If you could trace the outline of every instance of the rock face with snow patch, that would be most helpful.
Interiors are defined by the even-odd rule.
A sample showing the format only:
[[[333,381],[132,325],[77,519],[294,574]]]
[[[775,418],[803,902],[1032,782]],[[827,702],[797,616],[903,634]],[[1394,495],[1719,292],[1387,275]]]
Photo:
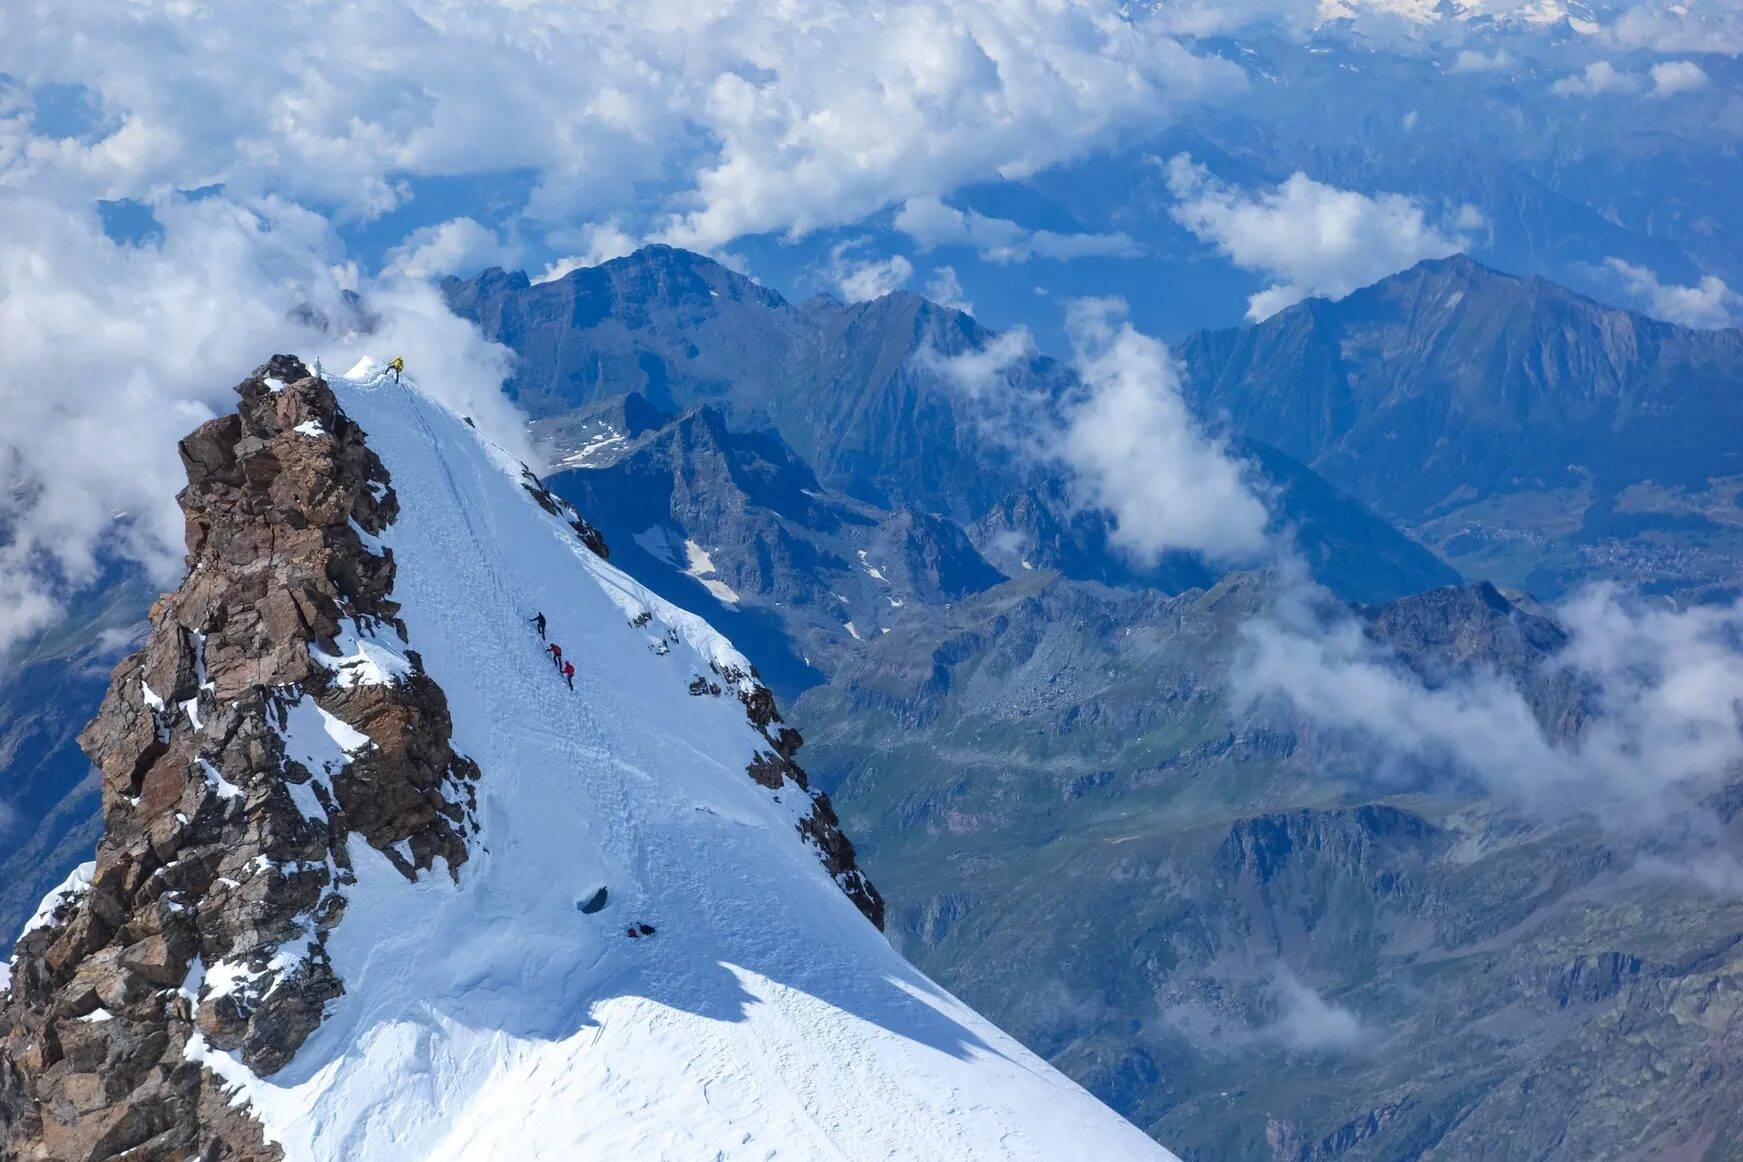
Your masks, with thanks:
[[[347,838],[356,833],[406,876],[449,875],[466,860],[477,769],[450,747],[447,702],[406,642],[391,594],[395,562],[373,542],[398,512],[386,472],[324,383],[295,360],[281,355],[239,386],[239,412],[204,424],[180,445],[190,484],[179,497],[187,519],[188,575],[180,589],[157,602],[145,647],[116,667],[102,710],[80,739],[103,778],[104,833],[88,886],[68,894],[20,942],[3,1011],[5,1157],[24,1158],[276,1157],[279,1153],[189,1051],[190,1042],[236,1053],[256,1071],[270,1073],[288,1062],[344,988],[325,955],[326,934],[343,919],[352,872]]]

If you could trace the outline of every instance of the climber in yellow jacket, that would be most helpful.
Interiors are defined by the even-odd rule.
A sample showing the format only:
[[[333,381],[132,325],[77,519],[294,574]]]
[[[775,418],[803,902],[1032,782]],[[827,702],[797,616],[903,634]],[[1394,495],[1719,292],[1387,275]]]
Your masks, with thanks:
[[[396,356],[388,365],[388,369],[393,372],[396,383],[399,382],[405,366],[403,357]]]

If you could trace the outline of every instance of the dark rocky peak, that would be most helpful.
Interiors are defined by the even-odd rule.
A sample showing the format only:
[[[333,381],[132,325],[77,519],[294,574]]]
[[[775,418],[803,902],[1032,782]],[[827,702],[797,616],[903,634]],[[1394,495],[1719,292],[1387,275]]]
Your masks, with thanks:
[[[617,297],[624,299],[663,300],[671,303],[720,297],[773,309],[788,307],[783,296],[713,259],[690,251],[666,245],[650,245],[626,256],[608,261],[597,268],[581,268],[563,277],[581,284],[600,281],[610,286]],[[600,272],[590,279],[589,270]]]
[[[893,513],[875,529],[865,556],[865,568],[875,568],[880,575],[902,582],[904,590],[929,605],[954,600],[1001,584],[1006,578],[981,556],[962,527],[955,522],[933,514],[904,509]]]
[[[687,492],[710,488],[722,491],[715,502],[757,505],[797,519],[818,520],[829,506],[821,503],[822,487],[807,464],[773,431],[733,431],[718,410],[706,406],[692,409],[609,450],[608,457],[588,466],[599,467],[633,460],[637,474],[671,479],[671,485]]]
[[[1547,731],[1559,737],[1574,733],[1585,718],[1587,694],[1568,672],[1557,667],[1554,657],[1568,639],[1564,630],[1550,618],[1521,609],[1487,582],[1441,588],[1361,611],[1374,637],[1391,648],[1400,660],[1432,687],[1481,675],[1497,675],[1518,689]]]
[[[843,309],[846,304],[839,298],[827,292],[820,291],[811,295],[799,304],[799,310],[803,313],[813,313]]]
[[[263,1076],[283,1067],[321,1020],[325,1004],[345,990],[325,954],[327,935],[343,919],[353,875],[351,837],[365,841],[405,877],[450,873],[468,858],[477,767],[451,749],[447,702],[408,643],[393,598],[394,558],[376,539],[397,517],[398,503],[385,470],[325,383],[294,358],[279,355],[240,385],[238,412],[207,422],[180,444],[189,484],[178,497],[187,519],[188,576],[153,606],[146,643],[115,668],[101,710],[79,741],[101,774],[104,830],[93,866],[17,945],[10,991],[0,1003],[0,1117],[7,1158],[273,1158],[281,1156],[188,1049],[191,1042],[230,1052]]]
[[[646,433],[666,427],[676,417],[652,405],[640,392],[630,392],[604,398],[562,414],[534,421],[531,426],[536,440],[549,449],[553,470],[581,467],[594,467],[613,462],[634,442]]]
[[[1334,302],[1310,299],[1251,327],[1195,334],[1180,345],[1189,399],[1203,415],[1227,421],[1239,433],[1276,446],[1387,515],[1413,526],[1501,493],[1591,488],[1601,494],[1646,478],[1704,489],[1708,477],[1732,471],[1730,447],[1713,436],[1743,423],[1743,331],[1692,331],[1597,303],[1540,279],[1518,279],[1460,257],[1421,264]]]
[[[1243,819],[1233,826],[1217,852],[1218,867],[1227,874],[1248,876],[1261,886],[1293,869],[1300,878],[1340,873],[1358,876],[1383,894],[1398,890],[1402,876],[1421,868],[1433,855],[1451,843],[1451,836],[1418,814],[1386,804],[1373,803],[1327,810],[1308,809],[1266,814]]]
[[[613,315],[632,325],[650,319],[663,310],[675,310],[692,319],[716,312],[721,300],[782,312],[790,308],[779,294],[705,256],[669,246],[653,245],[593,267],[580,267],[547,282],[533,284],[524,272],[491,268],[470,279],[446,278],[441,285],[445,296],[457,312],[477,317],[499,317],[504,309],[520,308],[531,322],[563,317],[576,325],[590,325]]]
[[[1205,564],[1176,553],[1152,569],[1110,548],[1106,517],[1080,510],[1058,465],[1037,464],[985,429],[982,411],[938,371],[936,359],[982,349],[994,336],[968,315],[903,291],[853,305],[816,297],[797,309],[735,282],[731,292],[720,282],[731,274],[705,259],[668,248],[653,248],[550,283],[514,291],[504,281],[500,310],[456,301],[456,307],[522,355],[512,388],[556,448],[554,468],[598,467],[625,457],[635,428],[654,429],[656,416],[635,420],[624,411],[639,399],[661,414],[707,407],[734,433],[778,431],[781,444],[766,442],[741,467],[739,486],[771,505],[817,487],[797,479],[792,458],[801,458],[824,487],[886,512],[904,508],[940,514],[976,531],[977,549],[1008,574],[1027,561],[1082,578],[1181,590],[1215,581]],[[1283,499],[1284,518],[1297,529],[1323,579],[1350,600],[1378,600],[1456,580],[1457,575],[1350,498],[1278,452],[1255,453]],[[1038,353],[1014,370],[1021,391],[1058,396],[1075,384],[1070,368]],[[660,288],[690,286],[699,311],[680,305]],[[765,468],[772,486],[754,487]]]
[[[444,276],[439,284],[444,294],[451,302],[464,307],[471,307],[483,302],[490,302],[504,295],[526,290],[532,285],[529,276],[523,271],[507,271],[499,267],[489,267],[468,280],[452,275]]]
[[[1426,659],[1431,655],[1456,665],[1483,664],[1498,665],[1510,672],[1521,672],[1537,665],[1567,642],[1565,633],[1551,619],[1521,610],[1486,581],[1472,584],[1445,586],[1379,606],[1369,606],[1363,611],[1376,637],[1387,642],[1409,660]]]
[[[1690,329],[1629,310],[1604,303],[1538,275],[1517,276],[1488,266],[1461,252],[1444,258],[1426,260],[1357,291],[1335,304],[1315,299],[1297,306],[1325,312],[1324,318],[1358,319],[1370,316],[1412,316],[1431,321],[1447,319],[1455,314],[1514,316],[1516,321],[1532,315],[1547,315],[1559,321],[1604,332],[1636,335],[1650,343]]]

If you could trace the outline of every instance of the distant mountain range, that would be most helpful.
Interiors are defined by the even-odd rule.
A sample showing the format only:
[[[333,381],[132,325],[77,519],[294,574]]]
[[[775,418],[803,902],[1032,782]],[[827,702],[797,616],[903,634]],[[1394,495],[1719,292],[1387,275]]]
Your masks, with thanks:
[[[1710,1087],[1695,1080],[1713,1047],[1700,1030],[1677,1023],[1667,1009],[1743,972],[1729,934],[1743,933],[1743,910],[1630,871],[1593,826],[1544,827],[1467,795],[1409,784],[1378,795],[1356,755],[1289,714],[1236,708],[1227,682],[1243,626],[1269,601],[1270,578],[1242,573],[1178,595],[1028,569],[1005,581],[943,517],[921,520],[832,494],[776,440],[734,435],[708,407],[669,419],[632,394],[573,413],[588,449],[547,483],[603,524],[618,562],[662,595],[701,610],[746,641],[776,690],[802,690],[794,708],[814,765],[891,899],[890,933],[899,946],[1102,1097],[1187,1156],[1400,1157],[1431,1144],[1534,1153],[1561,1139],[1597,1144],[1641,1139],[1602,1099],[1631,1092],[1632,1082],[1601,1072],[1523,1120],[1508,1095],[1541,1086],[1587,1055],[1628,1059],[1652,1048],[1684,1064],[1656,1096],[1689,1127],[1723,1124]],[[1469,668],[1492,668],[1522,681],[1543,722],[1558,732],[1578,716],[1571,692],[1535,674],[1564,639],[1556,626],[1481,585],[1442,588],[1363,610],[1376,635],[1432,682]]]
[[[545,285],[497,272],[446,288],[454,305],[524,355],[512,388],[557,450],[550,486],[604,526],[626,569],[677,602],[705,608],[755,655],[811,740],[809,753],[891,901],[891,935],[910,955],[1186,1157],[1393,1158],[1433,1150],[1511,1154],[1683,1141],[1609,1112],[1636,1083],[1602,1071],[1565,1081],[1572,1062],[1664,1052],[1691,1079],[1711,1060],[1712,1040],[1670,1015],[1716,981],[1739,979],[1743,911],[1622,866],[1591,826],[1548,827],[1446,787],[1378,785],[1347,745],[1278,710],[1238,707],[1228,685],[1242,626],[1270,600],[1272,580],[1178,557],[1147,573],[1108,549],[1103,518],[1072,508],[1058,478],[982,441],[951,392],[914,353],[975,349],[991,337],[968,317],[904,294],[850,307],[822,297],[796,306],[702,258],[659,248]],[[1562,632],[1485,584],[1468,584],[1375,512],[1432,536],[1449,480],[1468,473],[1472,500],[1516,497],[1571,448],[1598,461],[1612,438],[1614,493],[1648,480],[1704,481],[1697,458],[1634,453],[1645,425],[1709,427],[1703,463],[1723,470],[1732,336],[1674,329],[1458,259],[1421,266],[1338,304],[1308,302],[1253,330],[1195,336],[1180,347],[1193,400],[1258,467],[1322,580],[1361,608],[1372,634],[1433,683],[1474,667],[1518,680],[1547,730],[1564,733],[1580,716],[1574,692],[1538,676]],[[1736,1132],[1710,1087],[1690,1080],[1654,1087],[1667,1120],[1695,1134]],[[1612,551],[1567,557],[1569,581],[1645,567],[1657,532],[1607,526]],[[1065,389],[1070,368],[1037,358],[1030,382]],[[1701,558],[1718,571],[1738,559],[1721,543]],[[1557,1092],[1522,1119],[1519,1094]]]
[[[1462,571],[1552,597],[1585,580],[1605,577],[1688,597],[1726,597],[1738,593],[1743,527],[1743,332],[1691,330],[1599,304],[1543,280],[1504,276],[1462,256],[1422,264],[1338,301],[1308,300],[1252,327],[1192,335],[1178,347],[1193,400],[1206,417],[1281,448],[1428,544]]]
[[[1178,554],[1142,567],[1110,545],[1107,517],[1077,507],[1061,474],[982,438],[963,402],[918,353],[977,350],[992,337],[969,316],[903,293],[852,306],[822,297],[796,304],[704,257],[660,246],[543,284],[500,270],[443,285],[450,304],[520,356],[509,388],[552,453],[543,482],[604,530],[613,561],[658,595],[703,614],[746,652],[809,741],[805,753],[889,903],[888,935],[915,963],[1185,1157],[1360,1158],[1683,1152],[1743,1137],[1730,1062],[1743,1021],[1743,905],[1622,860],[1597,826],[1529,819],[1457,786],[1377,780],[1368,755],[1288,711],[1239,700],[1230,684],[1244,625],[1273,598],[1276,579]],[[1348,603],[1372,636],[1432,683],[1473,668],[1518,681],[1545,730],[1563,736],[1582,716],[1578,693],[1541,676],[1563,632],[1535,606],[1486,582],[1551,596],[1586,579],[1642,580],[1687,601],[1734,592],[1742,553],[1738,334],[1673,328],[1459,258],[1423,264],[1338,302],[1307,301],[1256,327],[1195,335],[1178,346],[1190,401],[1248,462],[1320,580]],[[15,913],[61,877],[93,830],[93,786],[70,738],[95,707],[118,615],[100,605],[0,681],[0,757],[14,819],[0,857],[21,886],[2,900]],[[1032,387],[1069,390],[1071,367],[1039,356],[1021,370]]]
[[[558,464],[581,447],[568,432],[568,412],[633,390],[657,411],[675,413],[706,404],[738,431],[774,430],[830,489],[886,510],[905,508],[934,513],[961,523],[988,559],[1009,574],[1027,565],[1056,568],[1070,576],[1121,583],[1154,584],[1175,592],[1215,580],[1203,562],[1177,553],[1150,568],[1110,546],[1107,518],[1070,502],[1056,469],[1034,464],[978,431],[979,416],[922,351],[947,357],[982,348],[991,336],[969,316],[905,292],[850,306],[821,295],[796,306],[710,259],[668,247],[654,247],[541,285],[498,270],[443,284],[450,306],[521,356],[507,390],[535,418],[535,429],[556,439]],[[1245,445],[1262,478],[1280,490],[1278,517],[1292,524],[1327,585],[1352,600],[1379,600],[1458,580],[1455,572],[1273,446]],[[1039,355],[1018,371],[1038,390],[1061,392],[1073,381],[1068,367]]]

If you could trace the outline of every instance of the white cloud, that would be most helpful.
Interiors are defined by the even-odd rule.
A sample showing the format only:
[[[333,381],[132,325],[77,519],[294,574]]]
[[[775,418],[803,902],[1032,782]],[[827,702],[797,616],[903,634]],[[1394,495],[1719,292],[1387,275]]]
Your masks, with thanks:
[[[138,247],[119,245],[104,236],[95,211],[76,212],[52,199],[10,194],[0,197],[0,370],[0,472],[6,483],[0,513],[0,649],[54,620],[65,594],[94,578],[101,551],[142,563],[161,583],[180,568],[183,527],[173,498],[183,479],[175,442],[201,421],[234,406],[230,388],[274,351],[326,357],[330,365],[362,353],[405,353],[416,376],[502,438],[517,441],[523,428],[498,390],[508,357],[445,310],[432,286],[404,279],[362,280],[345,264],[325,220],[284,202],[165,198],[152,207],[162,226],[161,241]],[[356,311],[343,292],[361,291],[365,311]],[[365,314],[376,321],[368,336],[356,330]]]
[[[1224,561],[1250,560],[1265,547],[1266,509],[1250,489],[1243,465],[1230,456],[1224,444],[1199,428],[1182,399],[1178,367],[1162,343],[1138,332],[1125,317],[1125,303],[1105,300],[1076,300],[1068,310],[1067,325],[1081,387],[1064,405],[1059,455],[1073,470],[1084,503],[1106,509],[1114,518],[1113,540],[1142,559],[1153,559],[1170,550],[1193,550]]]
[[[1118,543],[1143,559],[1177,548],[1275,569],[1277,582],[1270,605],[1245,625],[1230,684],[1237,712],[1263,705],[1284,707],[1327,740],[1340,740],[1373,777],[1475,789],[1538,817],[1592,816],[1620,835],[1700,840],[1709,827],[1702,799],[1743,772],[1743,602],[1681,610],[1643,603],[1611,587],[1588,588],[1553,611],[1568,635],[1566,646],[1542,662],[1536,676],[1549,686],[1578,692],[1580,703],[1568,720],[1547,728],[1513,681],[1484,668],[1431,686],[1369,633],[1366,624],[1313,580],[1303,557],[1286,535],[1267,535],[1267,515],[1240,462],[1197,425],[1181,401],[1176,370],[1162,345],[1135,332],[1116,301],[1074,302],[1068,320],[1078,384],[1059,396],[1033,374],[1037,353],[1031,336],[1020,330],[994,336],[985,347],[950,358],[928,355],[930,363],[969,403],[984,435],[1035,459],[1067,468],[1077,500],[1112,516]],[[1284,986],[1277,1035],[1300,1046],[1356,1040],[1355,1020]]]
[[[870,8],[822,0],[773,5],[614,0],[538,5],[502,0],[455,7],[396,0],[315,0],[294,4],[189,6],[176,0],[139,0],[121,16],[102,6],[61,5],[48,18],[8,20],[0,48],[0,327],[0,401],[8,418],[0,437],[0,643],[51,619],[63,594],[93,576],[100,546],[168,572],[177,555],[175,438],[229,401],[228,386],[275,350],[317,351],[362,344],[377,354],[404,354],[422,380],[488,425],[499,420],[502,360],[443,310],[423,278],[517,256],[524,239],[572,256],[545,273],[623,253],[638,239],[662,237],[723,253],[732,239],[753,232],[805,233],[914,198],[943,196],[965,181],[1024,176],[1151,128],[1181,103],[1243,82],[1239,67],[1190,53],[1152,19],[1126,19],[1113,1],[897,0]],[[374,280],[351,267],[329,222],[366,220],[404,203],[417,179],[510,172],[530,174],[530,202],[497,233],[464,216],[413,232]],[[164,237],[139,249],[105,239],[91,207],[96,198],[135,198],[156,207]],[[913,265],[899,256],[841,270],[843,293],[864,298],[906,282]],[[34,100],[55,85],[87,93],[94,116],[74,131],[38,115]],[[364,338],[345,289],[360,290],[377,330]]]
[[[640,246],[636,239],[621,229],[615,221],[589,224],[575,231],[560,231],[554,239],[561,245],[581,247],[580,252],[553,261],[533,282],[542,283],[556,280],[576,269],[595,266],[634,252]]]
[[[1393,192],[1371,196],[1320,183],[1299,172],[1272,189],[1251,192],[1224,184],[1182,153],[1165,164],[1169,187],[1176,200],[1170,214],[1240,267],[1277,280],[1249,300],[1248,319],[1261,320],[1311,295],[1338,298],[1427,258],[1443,257],[1470,245],[1459,224],[1473,221],[1462,206],[1453,224],[1436,225],[1420,202]]]
[[[867,244],[865,238],[838,243],[831,248],[826,269],[826,276],[847,302],[858,302],[874,300],[902,288],[912,276],[914,269],[910,260],[899,254],[881,258],[860,256]]]
[[[1492,672],[1479,672],[1436,686],[1426,685],[1310,581],[1298,560],[1285,569],[1285,585],[1275,607],[1242,628],[1248,651],[1235,672],[1236,689],[1247,704],[1277,698],[1323,730],[1337,732],[1371,747],[1383,774],[1455,778],[1536,814],[1559,818],[1587,814],[1617,831],[1646,831],[1685,811],[1743,768],[1743,603],[1678,610],[1644,605],[1607,586],[1589,589],[1562,604],[1556,612],[1570,643],[1542,667],[1544,677],[1565,679],[1586,698],[1579,729],[1571,738],[1547,733],[1516,686]]]
[[[1632,301],[1644,312],[1654,317],[1696,328],[1714,329],[1733,326],[1743,319],[1743,297],[1716,276],[1708,275],[1689,287],[1662,283],[1651,270],[1613,257],[1605,261],[1604,268],[1610,272]]]
[[[1216,982],[1215,1002],[1208,1002],[1204,990],[1195,990],[1182,997],[1170,993],[1158,998],[1158,1015],[1163,1022],[1209,1055],[1249,1052],[1256,1048],[1280,1049],[1288,1053],[1310,1055],[1347,1054],[1359,1052],[1373,1041],[1376,1033],[1351,1010],[1326,999],[1279,961],[1268,966],[1243,963],[1234,957],[1226,956],[1202,967],[1209,981]]]
[[[1598,60],[1586,65],[1582,72],[1561,78],[1550,86],[1550,93],[1566,96],[1588,97],[1606,94],[1630,94],[1638,92],[1645,86],[1640,75],[1618,70],[1607,60]]]
[[[945,307],[972,314],[973,306],[965,297],[965,293],[955,269],[947,265],[936,268],[924,288],[925,297]]]
[[[1031,332],[1020,326],[994,335],[983,345],[946,358],[931,350],[923,349],[920,355],[929,369],[941,374],[954,389],[985,411],[1008,414],[1024,429],[1037,430],[1049,421],[1043,413],[1050,403],[1050,396],[1030,384],[1024,373],[1039,354]]]
[[[450,274],[466,274],[491,265],[504,265],[515,261],[515,251],[504,243],[494,232],[469,217],[459,217],[439,224],[415,229],[402,243],[388,254],[384,273],[398,274],[417,279],[428,279]]]
[[[1296,1052],[1350,1051],[1370,1040],[1371,1035],[1353,1011],[1327,1000],[1285,968],[1280,968],[1267,992],[1274,1015],[1257,1029],[1257,1036]]]
[[[1126,257],[1141,253],[1137,243],[1122,232],[1062,234],[1045,230],[1029,231],[1015,222],[953,208],[936,197],[908,199],[895,216],[894,226],[910,237],[923,252],[943,246],[972,247],[983,260],[1003,264],[1025,262],[1036,257],[1064,260],[1086,257]]]
[[[1664,97],[1701,88],[1709,84],[1709,77],[1701,66],[1691,61],[1679,60],[1656,63],[1650,70],[1653,86],[1651,96]]]
[[[1512,69],[1516,63],[1511,54],[1504,49],[1499,49],[1492,53],[1486,54],[1471,50],[1461,50],[1457,55],[1450,69],[1453,73],[1477,73]]]
[[[629,232],[705,249],[750,232],[801,231],[852,221],[911,196],[942,196],[964,182],[1030,174],[1151,126],[1187,99],[1242,83],[1237,66],[1191,54],[1150,18],[1126,19],[1112,0],[1063,5],[1044,0],[895,0],[872,7],[814,0],[775,5],[624,0],[532,5],[506,0],[435,9],[409,0],[312,0],[300,4],[191,7],[171,0],[140,0],[121,20],[103,6],[60,6],[52,19],[13,20],[0,44],[0,70],[31,86],[54,82],[90,88],[113,128],[95,140],[33,143],[84,198],[220,183],[236,195],[270,192],[358,216],[382,212],[405,198],[401,178],[523,169],[537,175],[532,216],[552,224],[618,217]]]
[[[1706,53],[1732,55],[1743,52],[1743,7],[1725,0],[1716,2],[1680,4],[1640,3],[1627,6],[1603,32],[1603,38],[1630,48],[1646,48],[1665,53]]]
[[[1147,564],[1172,550],[1194,551],[1224,562],[1249,562],[1266,550],[1267,511],[1250,486],[1245,467],[1221,441],[1200,429],[1182,398],[1179,369],[1163,344],[1137,331],[1128,320],[1125,303],[1115,299],[1074,300],[1067,308],[1067,331],[1074,348],[1072,389],[1059,397],[1030,374],[1037,353],[1031,335],[1021,328],[995,336],[982,348],[945,358],[935,353],[922,357],[973,406],[971,414],[983,435],[1037,461],[1065,468],[1076,503],[1105,511],[1112,519],[1111,542]]]

